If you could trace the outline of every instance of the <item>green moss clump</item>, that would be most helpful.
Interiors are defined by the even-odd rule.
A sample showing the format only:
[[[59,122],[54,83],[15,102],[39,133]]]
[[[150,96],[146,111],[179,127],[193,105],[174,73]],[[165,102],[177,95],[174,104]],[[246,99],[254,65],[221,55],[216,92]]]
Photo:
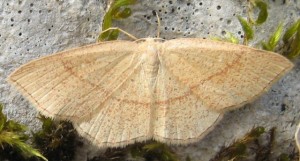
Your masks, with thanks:
[[[29,139],[29,136],[25,134],[27,127],[16,122],[12,120],[7,120],[7,118],[2,112],[3,106],[4,105],[0,104],[0,160],[19,161],[23,161],[33,159],[34,157],[38,157],[42,159],[47,161],[47,159],[37,150],[28,144],[24,143]]]
[[[154,141],[148,141],[144,143],[136,143],[132,145],[130,145],[124,148],[110,148],[105,151],[102,155],[95,157],[87,161],[123,161],[129,158],[133,158],[137,160],[152,161],[179,161],[179,159],[176,154],[172,151],[172,149],[165,144]],[[189,157],[186,160],[190,161]]]
[[[128,150],[128,148],[110,148],[108,149],[101,155],[88,160],[89,161],[126,161]]]
[[[288,58],[293,59],[297,58],[300,54],[300,22],[300,18],[298,21],[293,24],[292,24],[290,28],[288,28],[283,37],[283,42],[284,40],[286,51],[285,49],[284,53]]]
[[[141,157],[145,159],[147,161],[153,161],[157,160],[162,161],[179,161],[179,159],[176,154],[172,151],[172,149],[165,144],[159,142],[153,141],[151,141],[146,144],[135,144],[135,146],[132,146],[131,149],[131,155],[136,158],[137,157]]]
[[[129,17],[132,13],[131,9],[126,6],[131,5],[132,5],[136,3],[136,0],[116,0],[112,2],[110,7],[108,11],[106,13],[104,17],[102,27],[102,31],[106,30],[112,27],[113,20],[119,20],[124,19]],[[115,29],[113,30],[107,31],[100,34],[98,38],[98,41],[106,41],[115,40],[118,38],[119,34],[119,30]]]
[[[40,115],[39,119],[42,121],[43,125],[41,130],[36,133],[33,134],[33,142],[43,153],[49,160],[50,161],[70,161],[74,159],[74,156],[76,148],[80,143],[77,140],[77,134],[73,127],[71,123],[64,121],[62,121],[58,123],[54,122],[52,119],[44,117],[45,116]]]
[[[275,127],[271,128],[268,132],[265,132],[265,128],[263,127],[258,127],[254,128],[242,138],[237,140],[230,145],[221,149],[214,158],[209,161],[226,161],[230,160],[239,161],[268,161],[272,160],[281,161],[298,161],[298,154],[294,152],[293,152],[289,155],[282,153],[284,154],[277,155],[272,153],[272,148],[274,147],[275,137],[275,132],[276,128]],[[276,158],[275,160],[273,159]]]

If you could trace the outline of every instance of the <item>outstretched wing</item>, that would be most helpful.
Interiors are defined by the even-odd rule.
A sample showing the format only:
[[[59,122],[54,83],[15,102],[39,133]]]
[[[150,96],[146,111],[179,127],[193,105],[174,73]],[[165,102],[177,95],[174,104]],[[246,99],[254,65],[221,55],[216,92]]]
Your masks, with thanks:
[[[165,67],[170,73],[174,77],[191,91],[191,95],[204,104],[204,106],[211,110],[223,111],[227,109],[231,109],[239,107],[251,101],[270,88],[271,84],[273,83],[290,70],[294,66],[291,62],[279,54],[274,53],[251,48],[245,46],[222,42],[197,39],[176,39],[165,42],[165,52],[161,55],[161,59],[163,59]]]
[[[101,110],[94,111],[94,115],[81,122],[74,123],[74,126],[78,133],[86,138],[94,144],[101,148],[114,147],[120,147],[128,145],[133,143],[137,141],[144,141],[148,139],[152,138],[152,133],[150,128],[151,120],[152,97],[149,87],[149,82],[145,80],[145,76],[141,65],[130,77],[127,81],[125,81],[109,99],[103,104]]]
[[[204,105],[202,100],[198,99],[196,95],[194,95],[190,88],[186,85],[179,81],[178,77],[172,74],[170,69],[164,67],[166,59],[160,59],[161,64],[158,73],[155,92],[156,94],[156,101],[154,105],[155,111],[155,116],[151,119],[153,122],[153,139],[161,141],[166,143],[177,144],[184,144],[194,142],[199,140],[212,130],[218,121],[222,118],[223,114],[217,112],[210,109]],[[192,75],[194,73],[189,73]]]
[[[140,61],[138,57],[134,52],[137,43],[126,41],[116,41],[112,43],[109,42],[91,45],[58,53],[54,55],[44,57],[26,64],[22,66],[9,76],[8,81],[12,84],[35,105],[40,112],[46,116],[51,117],[55,117],[61,119],[67,119],[75,122],[89,115],[92,115],[95,110],[99,111],[102,106],[123,83],[128,80],[139,66]]]

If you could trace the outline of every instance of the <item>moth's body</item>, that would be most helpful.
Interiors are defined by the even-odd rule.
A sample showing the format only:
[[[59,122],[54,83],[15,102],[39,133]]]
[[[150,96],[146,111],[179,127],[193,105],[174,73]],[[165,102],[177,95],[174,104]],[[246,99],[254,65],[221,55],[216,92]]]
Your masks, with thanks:
[[[163,43],[163,39],[149,38],[145,38],[147,39],[140,39],[135,42],[140,44],[136,52],[136,54],[141,54],[140,58],[142,70],[143,74],[144,73],[146,81],[147,80],[149,80],[149,89],[153,92],[154,92],[156,84],[156,81],[160,64],[159,55],[161,53],[163,53]]]
[[[259,50],[240,45],[192,38],[184,39],[165,40],[152,38],[146,38],[135,41],[112,41],[82,47],[62,52],[30,62],[22,66],[10,75],[8,80],[20,90],[37,108],[43,114],[50,117],[70,120],[81,135],[100,147],[115,147],[124,146],[139,141],[144,141],[148,139],[153,139],[168,143],[179,144],[194,142],[200,139],[208,133],[220,119],[225,111],[237,108],[253,100],[269,89],[273,83],[286,73],[293,67],[292,63],[282,56],[275,53]]]

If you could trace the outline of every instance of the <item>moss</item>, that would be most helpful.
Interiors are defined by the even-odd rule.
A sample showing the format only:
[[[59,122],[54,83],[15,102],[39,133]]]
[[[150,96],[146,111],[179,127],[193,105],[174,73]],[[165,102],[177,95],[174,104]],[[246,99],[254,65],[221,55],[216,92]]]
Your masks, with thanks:
[[[148,141],[144,143],[136,143],[132,145],[130,145],[124,148],[110,148],[105,151],[102,155],[95,157],[87,161],[123,161],[127,159],[129,157],[133,158],[137,160],[154,161],[179,161],[179,159],[175,153],[174,153],[170,147],[165,144],[154,141]]]
[[[136,144],[136,145],[131,147],[131,155],[136,158],[138,157],[142,157],[143,158],[147,161],[153,161],[157,160],[164,161],[179,161],[179,159],[175,153],[174,153],[170,147],[165,144],[159,142],[153,141],[151,141],[146,144]]]
[[[125,161],[127,157],[128,152],[128,148],[116,148],[112,149],[110,148],[106,150],[103,154],[88,160],[89,161]]]
[[[276,158],[275,160],[280,161],[286,160],[287,161],[294,161],[298,160],[298,154],[293,152],[292,151],[290,155],[285,154],[281,154],[277,156],[271,152],[274,147],[275,137],[275,132],[276,128],[275,127],[271,128],[268,132],[265,132],[265,128],[263,127],[258,127],[254,128],[242,138],[237,140],[230,145],[221,149],[214,158],[209,161],[226,161],[230,160],[241,161],[266,161],[273,160]]]
[[[285,44],[285,50],[283,52],[287,57],[291,59],[295,59],[295,58],[299,57],[300,53],[300,24],[300,20],[298,20],[287,29],[283,37],[283,40]]]
[[[44,160],[47,160],[40,152],[28,144],[26,144],[27,139],[28,141],[29,136],[25,134],[27,127],[16,122],[12,120],[7,120],[7,118],[2,112],[3,106],[4,105],[0,104],[0,160],[19,161],[33,159],[33,157],[38,157]]]
[[[297,58],[300,54],[300,20],[298,20],[290,26],[283,35],[283,31],[284,25],[280,22],[277,27],[275,32],[271,34],[269,40],[261,42],[262,48],[269,51],[274,51],[278,48],[283,49],[279,51],[276,51],[290,59]],[[266,21],[268,17],[267,4],[260,0],[248,0],[247,16],[248,15],[246,19],[238,15],[238,19],[241,25],[244,32],[244,39],[243,44],[246,45],[254,39],[255,34],[253,28],[260,25]],[[231,36],[224,39],[217,38],[220,40],[223,40],[236,43],[238,43],[233,40],[239,40],[235,37]],[[256,20],[254,20],[253,16],[253,10],[258,8],[259,12]],[[284,42],[283,46],[278,45],[280,41]],[[226,35],[232,35],[231,33]]]
[[[75,152],[76,148],[81,143],[75,138],[77,138],[77,134],[73,127],[71,123],[64,121],[59,122],[57,123],[52,120],[52,119],[44,117],[45,116],[40,115],[39,119],[42,121],[43,125],[41,130],[36,133],[33,134],[33,142],[43,153],[49,160],[50,161],[70,161],[75,158],[74,157]]]
[[[104,16],[102,27],[102,31],[106,30],[112,27],[113,20],[118,20],[128,18],[132,13],[131,9],[126,6],[134,4],[136,3],[136,0],[115,0],[111,5],[111,6]],[[106,41],[115,40],[118,38],[119,34],[119,30],[115,29],[112,30],[103,32],[99,35],[98,40],[99,41]]]

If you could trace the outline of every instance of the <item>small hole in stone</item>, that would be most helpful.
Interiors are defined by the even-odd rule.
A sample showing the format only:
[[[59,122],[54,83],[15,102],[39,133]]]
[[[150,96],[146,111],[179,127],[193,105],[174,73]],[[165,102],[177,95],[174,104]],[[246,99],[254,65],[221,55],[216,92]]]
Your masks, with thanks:
[[[153,10],[152,11],[153,16],[156,16],[156,12],[157,11]]]
[[[282,104],[281,106],[281,110],[282,112],[286,110],[286,104]]]
[[[224,35],[226,34],[226,31],[222,31],[221,34]]]
[[[17,12],[20,14],[23,12],[20,10]]]
[[[198,4],[201,6],[204,4],[201,2]]]
[[[218,19],[221,21],[224,19],[222,18]]]
[[[15,21],[13,20],[15,19],[11,18],[11,22]]]
[[[39,10],[39,14],[40,13],[43,11]]]
[[[30,10],[30,14],[31,13],[34,11]]]
[[[217,10],[220,10],[221,8],[221,6],[217,6]]]
[[[190,6],[190,3],[187,3],[187,6]]]
[[[173,9],[172,7],[171,13],[174,13],[175,11],[174,7]]]
[[[180,7],[178,7],[177,10],[180,10]]]
[[[33,7],[33,3],[32,4],[31,2],[30,7]]]
[[[231,24],[231,20],[227,20],[227,24]]]
[[[147,16],[147,19],[150,20],[150,16]]]
[[[28,19],[28,21],[27,19],[28,23],[32,20]]]
[[[19,36],[22,36],[22,33],[19,33]]]
[[[87,21],[90,21],[90,18],[87,18]]]
[[[241,38],[244,38],[243,34],[242,36],[241,34]]]
[[[170,1],[169,0],[169,4],[172,4],[174,2]]]
[[[48,29],[49,33],[51,30],[52,29]]]
[[[166,30],[169,28],[165,27],[165,31]]]
[[[15,24],[11,24],[11,27],[15,26],[13,25]]]
[[[239,36],[241,33],[241,31],[238,31]]]

